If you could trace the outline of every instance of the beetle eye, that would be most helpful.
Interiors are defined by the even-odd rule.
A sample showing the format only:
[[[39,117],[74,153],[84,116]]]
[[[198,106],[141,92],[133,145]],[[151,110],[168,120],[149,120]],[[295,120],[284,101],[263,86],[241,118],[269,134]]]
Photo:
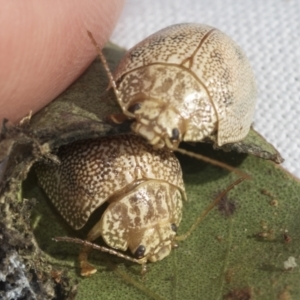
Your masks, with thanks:
[[[141,103],[136,103],[134,104],[130,106],[129,105],[128,111],[132,113],[133,113],[141,108]]]
[[[141,245],[140,245],[135,252],[134,255],[137,259],[144,257],[144,254],[146,250],[145,246]]]
[[[172,129],[172,133],[171,140],[174,141],[178,141],[179,139],[180,132],[179,132],[178,128],[174,128]]]
[[[175,232],[177,232],[177,227],[175,223],[172,223],[171,225],[171,229]]]

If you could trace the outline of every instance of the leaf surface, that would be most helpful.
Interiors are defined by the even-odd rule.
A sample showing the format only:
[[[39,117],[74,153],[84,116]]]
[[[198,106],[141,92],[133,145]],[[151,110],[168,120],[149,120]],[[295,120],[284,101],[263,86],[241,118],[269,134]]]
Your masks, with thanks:
[[[74,244],[58,243],[51,240],[54,236],[78,236],[77,232],[71,231],[54,209],[41,191],[33,184],[26,197],[35,197],[39,201],[33,218],[34,232],[40,246],[57,269],[68,268],[69,275],[79,280],[78,294],[77,299],[114,299],[118,297],[125,299],[137,299],[142,297],[152,299],[245,299],[237,296],[241,293],[249,294],[249,299],[279,299],[280,293],[290,293],[293,300],[300,296],[299,284],[300,277],[299,266],[287,271],[283,263],[293,256],[299,263],[300,253],[299,222],[300,203],[299,198],[300,184],[282,169],[273,163],[251,156],[229,153],[225,154],[220,151],[216,153],[218,159],[229,161],[252,176],[252,180],[246,181],[235,187],[204,219],[188,239],[179,243],[179,248],[172,251],[170,256],[159,262],[148,264],[149,271],[144,279],[140,276],[140,266],[94,250],[90,261],[97,267],[98,272],[89,278],[80,278],[77,257],[80,247]],[[182,164],[188,199],[184,204],[183,219],[179,229],[179,235],[187,231],[196,219],[223,189],[236,179],[236,175],[187,157],[179,157]],[[193,150],[210,151],[201,147]],[[78,234],[83,238],[86,232],[82,231]],[[287,236],[292,240],[287,242]]]
[[[85,238],[88,228],[83,229],[79,232],[72,231],[62,219],[45,195],[37,186],[34,172],[32,172],[24,184],[24,197],[38,199],[32,217],[32,226],[38,244],[55,270],[67,269],[67,273],[78,286],[77,299],[200,299],[204,300],[217,299],[300,299],[299,281],[300,277],[299,267],[295,265],[289,269],[283,266],[291,256],[300,265],[300,200],[300,183],[280,167],[271,162],[250,155],[214,150],[211,145],[199,144],[194,146],[185,145],[189,150],[212,156],[218,160],[224,161],[248,173],[252,179],[239,184],[222,199],[197,227],[195,231],[163,260],[148,265],[148,272],[143,279],[140,274],[140,266],[108,254],[93,251],[90,260],[97,268],[98,272],[89,278],[80,278],[77,258],[80,246],[74,244],[56,243],[51,238],[58,236],[74,236]],[[68,90],[60,97],[32,119],[31,125],[39,140],[50,145],[50,149],[77,139],[96,137],[112,134],[128,133],[131,127],[113,125],[106,121],[107,114],[120,112],[112,94],[103,93],[107,83],[99,62],[95,62],[85,74]],[[236,179],[236,175],[194,159],[178,155],[183,171],[188,200],[184,205],[183,218],[178,233],[180,235],[187,231],[199,215],[204,212],[220,192]],[[280,161],[277,151],[268,144],[265,140],[251,132],[250,141],[260,156]],[[115,49],[116,53],[108,59],[114,64],[122,51]]]

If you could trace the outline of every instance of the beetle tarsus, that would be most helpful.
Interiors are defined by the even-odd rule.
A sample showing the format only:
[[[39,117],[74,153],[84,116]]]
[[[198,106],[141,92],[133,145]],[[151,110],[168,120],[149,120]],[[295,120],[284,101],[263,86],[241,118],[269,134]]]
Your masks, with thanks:
[[[112,114],[107,117],[107,120],[115,124],[121,124],[128,120],[128,117],[123,114],[124,113],[121,113],[117,114]]]
[[[144,280],[144,278],[147,272],[147,264],[145,263],[141,265],[141,275]]]
[[[81,272],[81,276],[89,276],[97,272],[97,269],[90,264],[89,264],[87,260],[89,249],[91,247],[84,246],[79,255],[79,260]]]

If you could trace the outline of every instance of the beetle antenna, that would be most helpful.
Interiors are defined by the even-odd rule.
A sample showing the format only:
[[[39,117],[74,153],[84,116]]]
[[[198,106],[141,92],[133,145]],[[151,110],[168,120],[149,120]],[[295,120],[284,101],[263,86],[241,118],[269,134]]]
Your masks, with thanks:
[[[85,246],[91,247],[93,249],[98,250],[105,253],[108,253],[135,263],[143,265],[145,264],[147,260],[145,257],[140,259],[136,259],[132,257],[107,247],[101,246],[91,242],[77,238],[67,237],[56,237],[52,239],[57,242],[61,242],[59,241],[65,242],[79,244]]]
[[[88,35],[91,41],[95,47],[99,56],[100,60],[102,63],[107,74],[111,85],[114,91],[116,97],[119,103],[121,103],[120,96],[120,94],[117,88],[116,83],[108,65],[107,60],[106,60],[104,55],[103,55],[102,51],[94,38],[91,32],[87,30]]]
[[[187,155],[211,164],[225,169],[232,172],[236,173],[239,176],[244,178],[242,179],[250,180],[251,178],[251,176],[245,172],[242,171],[227,164],[213,159],[200,154],[189,151],[186,150],[181,148],[178,148],[174,150],[184,155]]]
[[[196,220],[188,231],[184,234],[176,237],[175,239],[178,241],[182,241],[189,237],[191,234],[202,221],[206,216],[219,202],[227,193],[237,185],[246,179],[243,177],[241,177],[235,181],[231,184],[221,193],[216,198],[204,211]]]

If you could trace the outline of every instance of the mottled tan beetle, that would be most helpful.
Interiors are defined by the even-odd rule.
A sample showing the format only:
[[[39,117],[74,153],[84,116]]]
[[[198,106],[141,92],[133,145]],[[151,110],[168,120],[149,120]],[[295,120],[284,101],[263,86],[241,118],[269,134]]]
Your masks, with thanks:
[[[218,146],[242,140],[248,133],[253,119],[257,93],[253,73],[249,63],[241,48],[230,38],[225,34],[217,29],[203,24],[179,24],[168,27],[153,34],[129,50],[120,63],[111,81],[116,93],[118,101],[125,115],[135,120],[132,126],[134,132],[144,137],[153,145],[158,148],[165,146],[176,150],[180,141],[201,141],[206,138],[214,141]]]
[[[64,219],[75,229],[79,229],[84,226],[93,212],[105,202],[109,203],[108,207],[88,234],[87,240],[92,241],[101,236],[110,248],[124,250],[130,249],[138,263],[144,264],[148,261],[154,262],[160,260],[169,255],[172,247],[176,245],[174,240],[182,215],[182,199],[186,199],[180,164],[174,155],[168,149],[155,150],[141,137],[130,135],[114,137],[108,137],[94,140],[80,141],[60,148],[57,154],[62,164],[56,165],[37,164],[36,170],[40,184]],[[85,246],[79,257],[82,275],[88,275],[93,273],[97,270],[87,262],[87,257],[90,247]]]

